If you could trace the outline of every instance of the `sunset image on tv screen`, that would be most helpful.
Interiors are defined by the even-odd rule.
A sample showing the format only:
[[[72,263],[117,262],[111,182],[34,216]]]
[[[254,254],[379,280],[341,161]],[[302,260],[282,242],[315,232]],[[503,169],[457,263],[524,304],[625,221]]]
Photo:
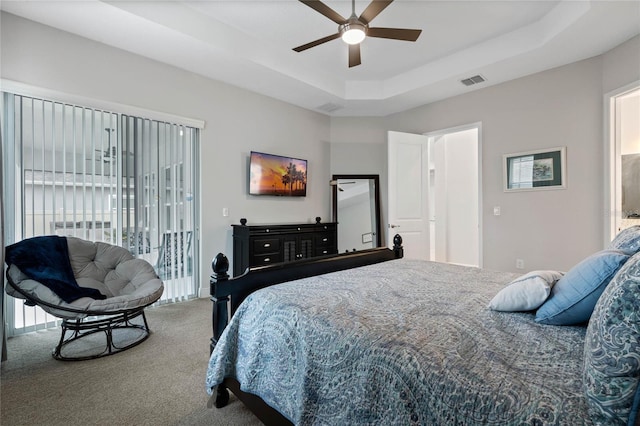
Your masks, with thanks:
[[[307,174],[307,161],[303,160],[275,155],[256,152],[252,152],[250,163],[250,184],[249,193],[255,195],[301,196],[306,196]]]

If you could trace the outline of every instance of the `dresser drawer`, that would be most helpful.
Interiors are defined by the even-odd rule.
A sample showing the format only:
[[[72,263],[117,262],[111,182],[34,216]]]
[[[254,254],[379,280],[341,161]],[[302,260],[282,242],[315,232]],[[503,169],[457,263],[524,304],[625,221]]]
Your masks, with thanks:
[[[333,235],[331,233],[325,232],[324,233],[316,234],[314,237],[315,246],[318,247],[325,247],[333,245],[334,241]]]
[[[258,238],[253,241],[253,254],[256,255],[271,253],[277,253],[280,249],[280,238]]]
[[[315,247],[314,252],[314,256],[322,256],[332,254],[337,254],[337,251],[332,247],[328,246],[326,247]]]
[[[250,264],[252,266],[263,266],[282,262],[282,253],[273,253],[271,254],[255,255],[251,257]]]

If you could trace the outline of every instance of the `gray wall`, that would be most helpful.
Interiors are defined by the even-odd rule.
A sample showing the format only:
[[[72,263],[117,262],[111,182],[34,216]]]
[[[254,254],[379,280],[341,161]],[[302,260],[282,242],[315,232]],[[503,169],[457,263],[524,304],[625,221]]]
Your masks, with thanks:
[[[331,174],[376,174],[380,176],[380,215],[382,246],[388,245],[385,238],[387,223],[386,219],[387,197],[387,154],[386,137],[387,131],[383,120],[379,118],[347,117],[336,117],[331,119],[330,143],[330,162]]]
[[[514,270],[516,258],[524,259],[525,269],[567,269],[577,261],[598,248],[600,243],[602,186],[602,93],[600,85],[600,58],[595,58],[480,90],[390,117],[389,124],[395,131],[426,132],[474,122],[482,122],[482,188],[483,242],[484,266],[491,269]],[[503,193],[502,155],[505,154],[567,145],[567,190],[562,190]],[[501,216],[492,216],[494,206],[501,206]]]
[[[635,37],[604,55],[482,89],[383,118],[332,119],[331,141],[368,142],[356,145],[365,158],[386,144],[386,130],[416,133],[424,133],[482,121],[482,195],[483,221],[482,225],[484,268],[515,271],[515,258],[525,260],[525,270],[542,269],[566,270],[587,255],[602,248],[604,215],[607,203],[604,198],[604,167],[603,106],[604,94],[640,79],[640,37]],[[567,146],[567,190],[503,193],[502,154],[552,147]],[[501,216],[493,216],[493,206],[501,206]],[[358,158],[358,150],[350,149],[350,158]],[[386,170],[386,164],[378,164],[378,170]],[[332,169],[335,157],[332,144]]]
[[[329,117],[225,84],[120,50],[8,14],[1,13],[0,77],[66,93],[204,120],[207,124],[201,135],[201,181],[202,185],[201,270],[199,283],[208,292],[211,259],[219,252],[232,253],[231,225],[244,216],[252,223],[314,222],[316,215],[328,219],[330,215],[329,166]],[[308,189],[306,198],[289,199],[247,196],[247,158],[251,150],[287,155],[308,160]],[[223,206],[229,209],[229,217],[222,217]]]
[[[514,270],[516,256],[525,260],[525,269],[567,269],[583,257],[602,247],[604,202],[603,187],[603,94],[640,79],[640,36],[603,55],[383,118],[331,118],[48,27],[3,13],[1,22],[0,77],[62,92],[205,120],[206,126],[201,137],[202,227],[202,286],[206,288],[210,272],[209,261],[219,251],[231,253],[230,224],[246,216],[251,223],[312,221],[315,216],[330,218],[330,193],[328,182],[332,173],[380,173],[384,212],[386,204],[386,130],[423,133],[481,121],[483,128],[482,141],[484,266],[491,269]],[[567,146],[568,189],[564,190],[504,194],[502,187],[502,154],[556,146]],[[309,185],[307,198],[293,200],[258,198],[247,196],[247,157],[251,149],[309,159]],[[492,215],[493,206],[502,206],[502,216]],[[230,217],[222,217],[222,207],[229,207]]]

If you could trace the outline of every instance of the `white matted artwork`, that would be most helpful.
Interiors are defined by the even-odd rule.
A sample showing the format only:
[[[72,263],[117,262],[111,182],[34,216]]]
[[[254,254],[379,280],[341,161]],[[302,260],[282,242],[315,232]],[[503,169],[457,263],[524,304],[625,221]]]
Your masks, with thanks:
[[[525,191],[543,189],[547,190],[554,189],[566,189],[566,147],[558,147],[540,150],[508,154],[503,155],[503,169],[504,191]]]

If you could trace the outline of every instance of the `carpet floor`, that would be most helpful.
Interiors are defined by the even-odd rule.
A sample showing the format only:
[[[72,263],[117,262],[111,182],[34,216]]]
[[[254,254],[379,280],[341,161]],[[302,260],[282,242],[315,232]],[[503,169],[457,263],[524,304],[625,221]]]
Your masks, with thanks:
[[[1,365],[0,384],[0,422],[3,426],[26,425],[200,425],[240,426],[262,425],[232,394],[229,405],[221,409],[208,408],[209,396],[206,392],[204,383],[209,354],[209,340],[211,336],[211,302],[206,298],[149,308],[145,312],[152,332],[150,337],[139,345],[124,352],[93,360],[70,362],[54,360],[50,353],[61,335],[59,330],[37,332],[11,338],[7,341],[8,359]]]

